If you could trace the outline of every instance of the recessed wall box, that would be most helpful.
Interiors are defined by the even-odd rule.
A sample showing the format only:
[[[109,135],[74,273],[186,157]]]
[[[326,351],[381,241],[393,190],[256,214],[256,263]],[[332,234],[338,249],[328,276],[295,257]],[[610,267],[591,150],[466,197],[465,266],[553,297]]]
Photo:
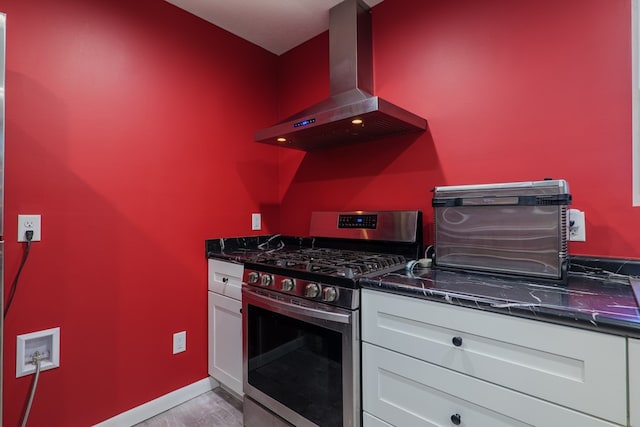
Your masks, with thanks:
[[[16,377],[20,377],[34,373],[36,370],[36,366],[34,362],[34,356],[37,354],[40,360],[40,371],[60,367],[60,328],[57,327],[46,330],[34,332],[17,336]]]

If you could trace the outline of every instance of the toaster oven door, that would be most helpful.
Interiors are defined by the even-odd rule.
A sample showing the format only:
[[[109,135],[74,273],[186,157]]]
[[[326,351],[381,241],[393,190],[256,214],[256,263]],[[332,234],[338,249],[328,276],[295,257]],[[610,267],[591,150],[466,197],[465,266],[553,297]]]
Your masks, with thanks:
[[[567,253],[567,206],[572,201],[565,181],[560,180],[471,186],[436,187],[433,201],[435,229],[435,264],[439,266],[558,279],[565,277]]]

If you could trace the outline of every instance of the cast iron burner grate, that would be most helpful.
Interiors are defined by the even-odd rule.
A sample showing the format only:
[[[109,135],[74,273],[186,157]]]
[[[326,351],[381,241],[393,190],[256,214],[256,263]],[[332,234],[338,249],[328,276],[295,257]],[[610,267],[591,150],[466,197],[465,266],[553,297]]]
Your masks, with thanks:
[[[307,248],[293,251],[269,252],[258,254],[251,262],[281,267],[288,269],[305,271],[340,277],[353,278],[404,265],[406,261],[403,255],[373,253],[325,248]]]

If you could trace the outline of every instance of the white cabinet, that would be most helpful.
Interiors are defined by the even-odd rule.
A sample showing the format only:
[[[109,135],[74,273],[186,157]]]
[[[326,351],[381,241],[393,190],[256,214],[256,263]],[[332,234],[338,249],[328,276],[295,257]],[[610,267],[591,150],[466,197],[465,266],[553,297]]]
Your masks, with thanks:
[[[242,395],[242,340],[241,329],[242,325],[241,310],[242,302],[209,291],[208,302],[209,306],[208,319],[209,317],[208,358],[209,374],[221,383],[239,395]]]
[[[628,338],[629,384],[629,401],[631,404],[629,409],[630,411],[630,425],[633,427],[640,427],[640,340]]]
[[[588,426],[627,425],[626,344],[625,338],[440,303],[363,289],[362,306],[363,366],[363,404],[365,411],[393,425],[448,426],[456,424],[449,417],[459,414],[467,426],[573,425]]]
[[[493,384],[371,344],[363,343],[363,410],[394,426],[411,427],[477,426],[498,427],[552,426],[611,427],[616,425],[576,411]]]
[[[208,260],[208,282],[208,373],[224,386],[242,397],[242,343],[241,286],[243,265],[215,260]]]

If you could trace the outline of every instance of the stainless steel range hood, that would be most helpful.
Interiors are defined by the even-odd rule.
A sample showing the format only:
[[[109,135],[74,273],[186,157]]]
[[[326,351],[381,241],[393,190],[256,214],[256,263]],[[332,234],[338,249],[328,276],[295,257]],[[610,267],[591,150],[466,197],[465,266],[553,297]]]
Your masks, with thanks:
[[[371,16],[369,7],[360,0],[346,0],[331,9],[329,33],[330,43],[330,97],[271,127],[259,130],[254,135],[256,141],[291,148],[308,151],[395,135],[426,130],[426,120],[381,98],[373,95],[373,74]]]

